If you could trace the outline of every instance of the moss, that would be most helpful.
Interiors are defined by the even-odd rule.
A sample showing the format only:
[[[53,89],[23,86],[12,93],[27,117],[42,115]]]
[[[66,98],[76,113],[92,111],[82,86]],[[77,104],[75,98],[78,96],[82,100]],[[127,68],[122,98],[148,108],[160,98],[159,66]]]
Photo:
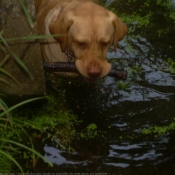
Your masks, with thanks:
[[[168,132],[175,129],[175,122],[173,122],[169,125],[165,126],[153,126],[148,128],[142,129],[142,134],[149,135],[150,134],[155,136],[153,137],[157,137],[167,133]]]
[[[38,159],[36,155],[29,151],[27,151],[20,147],[19,148],[14,145],[7,145],[6,142],[3,142],[2,139],[12,140],[18,143],[22,143],[26,146],[35,150],[39,152],[43,147],[45,143],[54,145],[56,147],[67,150],[72,151],[71,144],[72,139],[74,139],[76,135],[75,126],[79,123],[76,116],[72,112],[71,110],[65,108],[62,101],[62,97],[59,98],[56,96],[49,95],[47,98],[47,101],[31,103],[16,110],[11,113],[13,114],[8,114],[1,117],[1,127],[0,131],[1,141],[0,150],[7,153],[15,158],[18,158],[17,162],[22,162],[21,165],[25,171],[32,167],[35,168]],[[0,157],[2,158],[0,164],[0,168],[2,171],[4,167],[8,172],[15,172],[16,167],[9,159],[5,157]],[[2,106],[2,109],[9,108],[3,103],[1,104],[4,101],[0,101],[0,107]],[[3,162],[6,162],[6,166],[3,165]]]

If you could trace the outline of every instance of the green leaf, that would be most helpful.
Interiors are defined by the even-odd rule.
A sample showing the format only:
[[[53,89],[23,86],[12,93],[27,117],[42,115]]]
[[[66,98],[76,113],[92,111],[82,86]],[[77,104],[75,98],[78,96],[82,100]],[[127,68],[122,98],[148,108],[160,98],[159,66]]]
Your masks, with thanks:
[[[8,41],[23,40],[29,40],[44,39],[54,37],[61,36],[65,36],[65,34],[56,34],[54,35],[32,35],[20,37],[12,38],[6,38],[5,41],[7,42]],[[0,43],[2,42],[4,41],[0,41]]]
[[[32,29],[34,27],[33,22],[29,13],[25,5],[24,4],[23,0],[19,0],[20,3],[26,16],[31,27]]]
[[[7,53],[7,52],[5,48],[0,44],[1,51],[2,50],[6,55]],[[0,39],[0,43],[2,42]]]
[[[19,119],[14,118],[13,121],[16,121],[18,123],[23,123],[21,124],[29,126],[40,131],[41,129],[35,125],[33,125],[25,121],[17,120]]]
[[[4,109],[4,108],[7,109],[8,109],[8,107],[4,101],[0,98],[0,107]]]
[[[9,86],[10,86],[9,82],[6,80],[2,78],[0,78],[0,82],[1,82]]]
[[[3,154],[5,156],[17,165],[21,172],[23,173],[23,169],[22,168],[19,164],[12,156],[5,152],[0,149],[0,154]],[[2,140],[3,140],[3,139],[2,138]]]
[[[18,107],[19,107],[30,102],[43,99],[46,97],[36,97],[38,98],[33,98],[19,103],[9,108],[5,111],[0,114],[0,118],[1,117],[7,114],[11,111],[17,108]]]
[[[0,38],[3,42],[7,48],[10,53],[11,53],[15,60],[23,69],[23,70],[27,72],[31,79],[33,79],[32,75],[31,74],[25,65],[18,57],[10,48],[6,41],[3,37],[3,35],[2,37],[3,31],[1,31],[0,34]]]
[[[1,31],[0,34],[0,38],[7,48],[9,48],[8,44],[7,43],[3,37],[3,35],[2,37],[3,31]]]
[[[5,70],[1,68],[0,67],[0,72],[9,77],[17,84],[18,84],[19,87],[20,85],[20,84],[10,73]],[[5,82],[5,81],[4,80],[4,82]]]
[[[44,160],[46,162],[52,167],[53,165],[51,162],[39,153],[33,149],[30,148],[22,144],[11,140],[5,139],[0,139],[1,141],[6,142],[13,144],[14,144],[29,151],[33,153]]]
[[[27,74],[28,72],[28,74],[32,80],[33,78],[33,77],[26,66],[25,65],[16,54],[12,51],[11,52],[12,54],[17,63],[24,69]]]
[[[4,60],[0,63],[0,67],[3,67],[10,58],[10,54],[9,54],[5,56]]]

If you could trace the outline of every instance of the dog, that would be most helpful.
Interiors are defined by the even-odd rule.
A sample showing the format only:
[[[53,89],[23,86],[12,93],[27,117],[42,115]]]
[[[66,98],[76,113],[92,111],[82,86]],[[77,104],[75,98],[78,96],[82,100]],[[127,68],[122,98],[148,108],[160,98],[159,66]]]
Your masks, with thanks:
[[[127,31],[127,27],[115,14],[92,1],[93,0],[35,0],[35,6],[36,10],[38,31],[39,35],[52,35],[52,37],[44,38],[40,41],[42,54],[45,62],[65,62],[74,61],[78,71],[86,81],[95,81],[107,75],[111,69],[111,65],[107,62],[106,57],[107,52],[109,47],[112,45],[114,46],[114,50],[116,51],[118,42],[124,37]]]

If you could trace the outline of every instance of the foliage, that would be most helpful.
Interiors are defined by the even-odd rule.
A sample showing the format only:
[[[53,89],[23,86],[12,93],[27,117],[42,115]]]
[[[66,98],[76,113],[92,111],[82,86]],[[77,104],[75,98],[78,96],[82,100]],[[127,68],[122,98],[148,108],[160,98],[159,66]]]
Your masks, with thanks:
[[[174,56],[174,44],[173,40],[174,36],[175,18],[174,19],[175,13],[175,5],[172,0],[167,0],[163,1],[159,0],[152,1],[148,0],[144,1],[132,0],[125,1],[117,0],[119,1],[114,1],[107,7],[119,16],[126,23],[128,27],[127,37],[124,42],[127,43],[127,47],[125,47],[126,53],[128,53],[128,49],[132,57],[132,52],[138,57],[146,53],[147,57],[145,58],[149,63],[151,68],[163,71],[170,71],[174,73],[174,66],[173,62]],[[134,79],[138,81],[142,80],[142,71],[144,74],[144,69],[142,65],[137,62],[135,57],[136,64],[130,68],[128,73],[128,77],[132,76],[132,80]],[[167,58],[168,60],[168,66],[169,70],[163,66],[155,65],[157,58],[160,58],[160,54],[163,59],[165,58],[165,65],[167,65]],[[153,55],[155,62],[151,62],[150,58]],[[144,45],[141,40],[143,38],[145,38]],[[142,45],[147,47],[145,50]],[[149,52],[145,51],[148,47]]]
[[[19,0],[20,5],[21,3],[21,7],[22,7],[24,12],[31,27],[33,28],[34,24],[33,26],[33,22],[29,13],[23,1],[24,0]]]
[[[175,62],[172,58],[168,58],[168,60],[167,61],[169,70],[173,73],[175,73]]]
[[[119,12],[121,16],[123,14],[124,21],[129,24],[130,24],[134,22],[138,22],[138,23],[140,27],[145,26],[146,26],[151,23],[155,16],[158,16],[165,20],[174,19],[174,9],[175,7],[172,1],[173,0],[164,0],[166,1],[157,0],[153,1],[149,0],[144,1],[134,0],[123,1],[119,0],[119,1],[111,3],[111,4],[108,8],[118,15]],[[154,10],[157,9],[156,11]]]
[[[118,81],[117,83],[117,87],[116,90],[127,90],[125,89],[129,88],[130,84],[126,82]]]
[[[146,129],[146,128],[142,130],[142,133],[145,134],[151,134],[155,136],[156,137],[157,137],[166,133],[170,131],[175,129],[175,122],[172,122],[170,125],[166,126],[156,126],[150,127]]]
[[[31,78],[33,78],[31,74],[26,66],[21,60],[11,49],[6,41],[3,37],[2,35],[3,33],[1,30],[0,35],[0,42],[4,42],[2,43],[4,44],[6,48],[6,52],[7,50],[8,52],[14,59],[21,67],[30,77]]]
[[[25,104],[30,101],[37,100],[37,99],[28,100],[18,104],[9,108],[7,106],[2,100],[0,104],[3,111],[0,113],[1,121],[1,128],[2,128],[0,132],[1,136],[0,142],[1,142],[0,150],[0,154],[3,154],[4,160],[1,161],[4,162],[8,157],[13,163],[8,162],[9,167],[4,168],[10,171],[8,172],[12,172],[14,168],[14,162],[18,167],[22,171],[21,165],[18,163],[17,159],[22,162],[23,168],[31,168],[32,166],[34,170],[39,158],[45,159],[38,153],[35,150],[39,151],[41,146],[47,142],[47,144],[49,143],[60,149],[68,150],[69,151],[73,151],[73,148],[71,148],[71,141],[78,136],[75,129],[75,125],[79,123],[76,116],[71,111],[66,109],[63,105],[62,101],[62,97],[58,98],[51,95],[47,97],[47,102],[43,103],[45,104],[36,105],[36,103],[28,105],[22,108],[16,109],[18,107]],[[91,127],[87,130],[90,138],[92,135],[91,130],[96,129]],[[0,169],[3,170],[3,166],[2,168],[0,164]],[[24,145],[20,143],[26,143]],[[11,110],[17,109],[14,111]],[[8,113],[12,112],[12,114]]]
[[[30,139],[37,138],[44,143],[47,141],[52,143],[53,144],[58,147],[61,147],[61,149],[66,149],[70,146],[71,140],[75,135],[75,130],[74,125],[79,123],[76,116],[71,111],[67,109],[61,104],[61,100],[51,95],[47,97],[47,103],[41,106],[36,107],[35,106],[31,112],[28,108],[21,110],[21,109],[15,113],[15,117],[17,117],[19,121],[20,120],[25,119],[25,122],[22,122],[24,130],[29,130],[32,134]]]
[[[89,145],[90,146],[94,147],[94,141],[100,144],[102,140],[106,140],[106,132],[100,129],[96,124],[92,123],[82,129],[77,130],[76,126],[80,126],[81,121],[79,121],[75,115],[71,111],[66,108],[63,102],[64,96],[64,92],[61,92],[63,96],[57,95],[61,93],[56,94],[47,96],[47,103],[39,105],[34,104],[34,105],[27,106],[19,109],[13,112],[13,122],[18,123],[18,127],[15,126],[15,135],[11,132],[6,133],[8,137],[26,143],[28,147],[32,145],[36,150],[40,150],[45,143],[50,144],[60,149],[65,150],[69,152],[74,150],[72,146],[77,142],[82,141],[87,143],[87,150]],[[28,167],[31,167],[31,162],[33,163],[32,167],[35,167],[38,161],[37,157],[33,158],[32,154],[30,152],[22,150],[18,157],[24,161]]]
[[[105,133],[99,129],[98,129],[97,125],[93,123],[88,125],[86,128],[81,131],[81,129],[78,133],[75,128],[75,126],[80,124],[81,122],[72,112],[64,107],[64,104],[60,104],[61,100],[51,95],[47,97],[47,104],[46,104],[41,107],[38,107],[34,108],[31,112],[28,108],[21,110],[21,109],[15,113],[15,118],[19,118],[14,120],[16,121],[25,120],[25,122],[22,122],[24,128],[28,130],[29,129],[31,130],[32,136],[33,138],[38,137],[40,138],[42,142],[47,142],[47,143],[51,141],[53,145],[61,149],[70,149],[72,140],[77,139],[93,140],[102,137],[104,137]]]
[[[30,102],[41,99],[43,98],[37,98],[25,101],[22,102],[16,105],[9,108],[8,107],[2,99],[0,97],[0,108],[2,112],[0,114],[1,125],[0,123],[1,128],[0,133],[1,137],[0,142],[0,153],[4,159],[1,164],[0,165],[1,172],[8,172],[6,171],[12,172],[12,165],[8,160],[12,161],[18,167],[21,172],[23,172],[23,170],[21,166],[17,161],[15,157],[18,155],[21,149],[27,150],[31,154],[33,161],[33,165],[35,166],[36,159],[40,157],[41,158],[47,162],[52,166],[53,165],[40,154],[41,153],[36,152],[32,141],[30,138],[29,134],[25,131],[21,124],[17,122],[14,120],[9,112],[13,110],[18,107]],[[27,146],[20,143],[22,142],[24,137],[28,139],[30,144]],[[5,159],[7,162],[6,166],[7,165],[11,167],[9,167],[3,166],[3,163]],[[20,135],[23,134],[23,137]]]
[[[97,125],[93,123],[91,124],[89,124],[86,129],[83,130],[80,134],[80,138],[82,139],[91,140],[95,139],[101,135],[102,134],[101,131],[100,132],[97,128]]]
[[[161,52],[165,52],[165,50],[167,54],[168,50],[173,57],[174,54],[172,49],[174,45],[174,43],[172,37],[174,37],[175,17],[175,5],[172,0],[164,0],[166,1],[158,0],[153,1],[149,0],[143,1],[135,0],[131,0],[125,1],[119,0],[111,3],[107,8],[111,10],[115,13],[126,23],[128,27],[127,38],[127,45],[131,47],[132,49],[133,44],[132,42],[133,38],[139,38],[143,37],[147,38],[148,41],[154,41],[152,42],[156,47],[157,45],[155,44],[161,45],[164,47],[159,51]],[[163,44],[167,42],[168,43],[167,45]]]
[[[42,155],[35,151],[35,149],[32,141],[29,136],[29,134],[25,131],[20,122],[24,121],[23,120],[19,120],[17,121],[13,120],[13,119],[10,112],[16,108],[21,106],[32,101],[41,99],[42,98],[37,98],[29,100],[24,101],[20,103],[9,108],[8,107],[4,101],[0,98],[0,115],[1,125],[0,123],[1,128],[0,133],[1,137],[0,142],[0,150],[1,158],[0,167],[1,173],[7,173],[12,172],[13,162],[18,167],[21,172],[23,172],[23,170],[21,166],[18,162],[16,157],[20,152],[20,150],[28,150],[32,156],[33,162],[34,167],[35,165],[36,157],[41,158],[47,162],[52,166],[52,164],[45,159]],[[3,68],[3,67],[7,62],[10,58],[11,55],[14,59],[28,75],[32,78],[33,78],[27,67],[25,65],[11,49],[8,44],[6,40],[3,36],[3,31],[1,31],[0,34],[0,47],[6,56],[0,64],[0,73],[1,73],[12,79],[16,84],[20,85],[16,78],[12,76],[9,72],[4,69]],[[29,16],[27,11],[24,5],[22,0],[20,0],[20,2],[28,19],[29,19],[29,23],[31,24],[30,16]],[[29,147],[20,143],[22,142],[24,137],[28,139],[30,143]],[[7,84],[8,86],[8,81],[0,77],[0,81]]]

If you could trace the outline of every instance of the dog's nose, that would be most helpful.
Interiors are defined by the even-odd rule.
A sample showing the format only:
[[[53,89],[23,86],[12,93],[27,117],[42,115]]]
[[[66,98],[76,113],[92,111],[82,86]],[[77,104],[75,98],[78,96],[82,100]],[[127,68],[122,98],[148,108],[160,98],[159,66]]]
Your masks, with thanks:
[[[100,66],[96,63],[92,63],[88,69],[88,71],[87,72],[89,77],[92,78],[98,78],[101,74],[101,70]]]
[[[91,78],[98,78],[99,77],[101,73],[96,71],[97,72],[88,72],[88,76]]]

